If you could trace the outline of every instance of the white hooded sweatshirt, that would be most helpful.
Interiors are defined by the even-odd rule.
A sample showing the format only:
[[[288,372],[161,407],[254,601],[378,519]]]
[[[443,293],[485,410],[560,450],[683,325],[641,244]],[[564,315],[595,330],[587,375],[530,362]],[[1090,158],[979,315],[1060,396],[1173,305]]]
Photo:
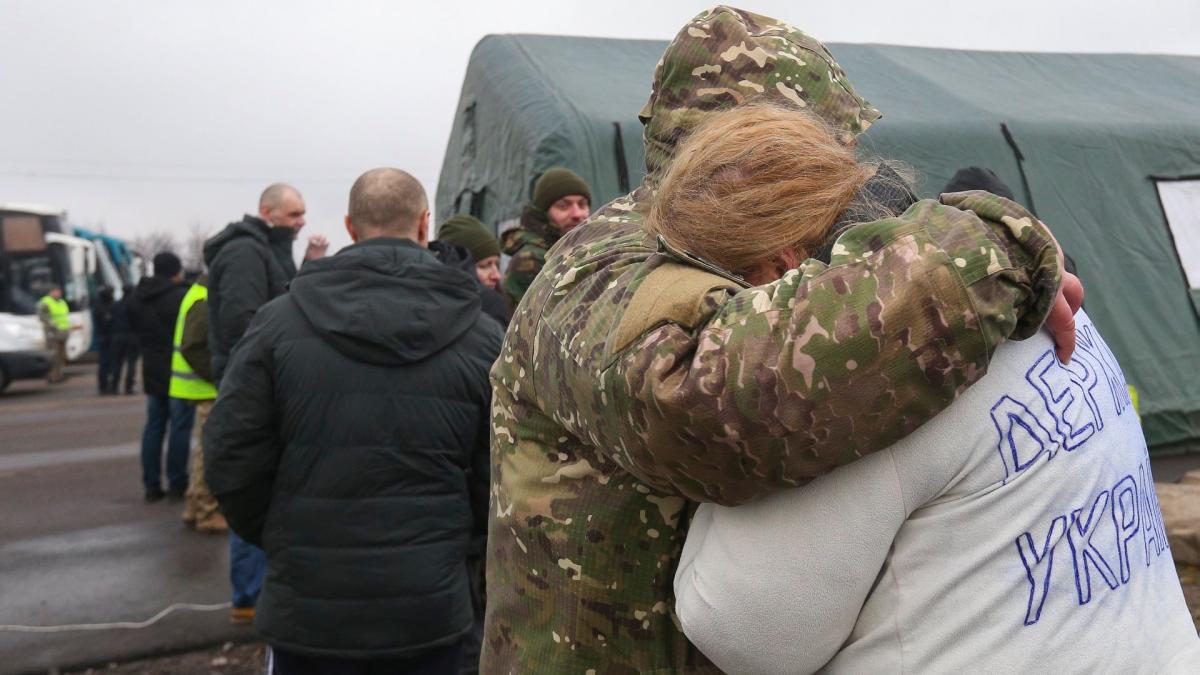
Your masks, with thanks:
[[[842,468],[806,486],[735,509],[702,504],[693,519],[675,580],[677,612],[686,635],[728,673],[1055,673],[1200,673],[1200,646],[1171,557],[1153,485],[1144,438],[1119,365],[1084,312],[1077,314],[1079,346],[1069,365],[1059,364],[1047,334],[999,347],[986,377],[936,418],[896,445]]]

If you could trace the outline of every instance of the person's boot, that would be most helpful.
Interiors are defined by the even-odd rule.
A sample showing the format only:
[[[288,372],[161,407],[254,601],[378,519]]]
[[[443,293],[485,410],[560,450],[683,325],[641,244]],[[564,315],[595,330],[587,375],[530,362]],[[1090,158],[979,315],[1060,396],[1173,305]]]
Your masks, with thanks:
[[[187,499],[181,517],[187,527],[195,527],[198,519],[197,512],[194,503]]]
[[[228,531],[228,525],[226,520],[220,512],[215,512],[207,517],[196,521],[195,527],[198,532],[213,534],[223,533]]]
[[[233,607],[230,611],[229,619],[231,623],[241,625],[252,624],[255,616],[255,607]]]
[[[144,500],[146,504],[155,503],[161,501],[166,495],[161,488],[146,488],[144,495]]]

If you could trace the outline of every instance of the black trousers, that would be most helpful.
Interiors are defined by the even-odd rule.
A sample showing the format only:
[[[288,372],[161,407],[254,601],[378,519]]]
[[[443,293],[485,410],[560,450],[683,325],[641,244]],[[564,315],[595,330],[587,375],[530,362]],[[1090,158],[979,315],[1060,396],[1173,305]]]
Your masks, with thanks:
[[[407,659],[358,660],[305,656],[292,653],[272,647],[268,656],[268,675],[457,675],[461,665],[463,646],[460,642],[449,646],[439,647],[415,657]]]
[[[139,354],[139,343],[137,337],[131,334],[117,334],[112,337],[111,357],[112,363],[110,375],[111,379],[111,391],[115,392],[120,384],[122,371],[125,368],[124,388],[126,393],[132,393],[135,381]]]
[[[117,388],[114,373],[114,353],[111,336],[107,335],[97,339],[98,366],[98,389],[100,393],[116,392]]]

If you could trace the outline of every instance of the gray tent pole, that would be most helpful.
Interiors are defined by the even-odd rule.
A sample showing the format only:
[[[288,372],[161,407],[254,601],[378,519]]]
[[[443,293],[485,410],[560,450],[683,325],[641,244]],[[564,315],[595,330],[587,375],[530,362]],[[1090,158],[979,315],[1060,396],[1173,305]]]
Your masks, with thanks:
[[[1006,141],[1013,151],[1018,164],[1018,168],[1024,192],[1026,196],[1025,204],[1030,212],[1036,217],[1040,218],[1037,213],[1027,176],[1023,165],[1024,161],[1024,157],[1008,127],[1005,123],[1001,123],[1000,127],[1003,135]]]
[[[630,190],[629,174],[623,141],[623,136],[621,126],[619,122],[613,122],[615,133],[615,150],[619,189],[622,194],[627,194]]]

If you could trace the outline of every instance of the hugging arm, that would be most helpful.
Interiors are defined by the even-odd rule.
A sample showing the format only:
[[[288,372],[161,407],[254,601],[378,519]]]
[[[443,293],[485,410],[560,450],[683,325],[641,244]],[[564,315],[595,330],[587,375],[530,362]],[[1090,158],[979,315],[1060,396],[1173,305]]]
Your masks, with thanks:
[[[675,579],[676,611],[687,638],[726,673],[790,674],[814,672],[830,660],[851,636],[864,602],[875,583],[907,512],[888,450],[817,480],[804,489],[777,493],[749,505],[733,508],[702,504],[693,518]]]
[[[649,331],[622,353],[601,379],[602,393],[620,414],[613,418],[621,427],[610,446],[613,459],[647,484],[693,501],[737,505],[780,489],[797,486],[899,440],[933,417],[984,375],[997,344],[1034,334],[1049,314],[1061,282],[1057,248],[1045,227],[1017,205],[983,193],[959,193],[956,205],[920,201],[900,217],[857,225],[837,239],[830,265],[811,260],[774,283],[744,290],[716,304],[706,322],[694,329],[669,322]]]

